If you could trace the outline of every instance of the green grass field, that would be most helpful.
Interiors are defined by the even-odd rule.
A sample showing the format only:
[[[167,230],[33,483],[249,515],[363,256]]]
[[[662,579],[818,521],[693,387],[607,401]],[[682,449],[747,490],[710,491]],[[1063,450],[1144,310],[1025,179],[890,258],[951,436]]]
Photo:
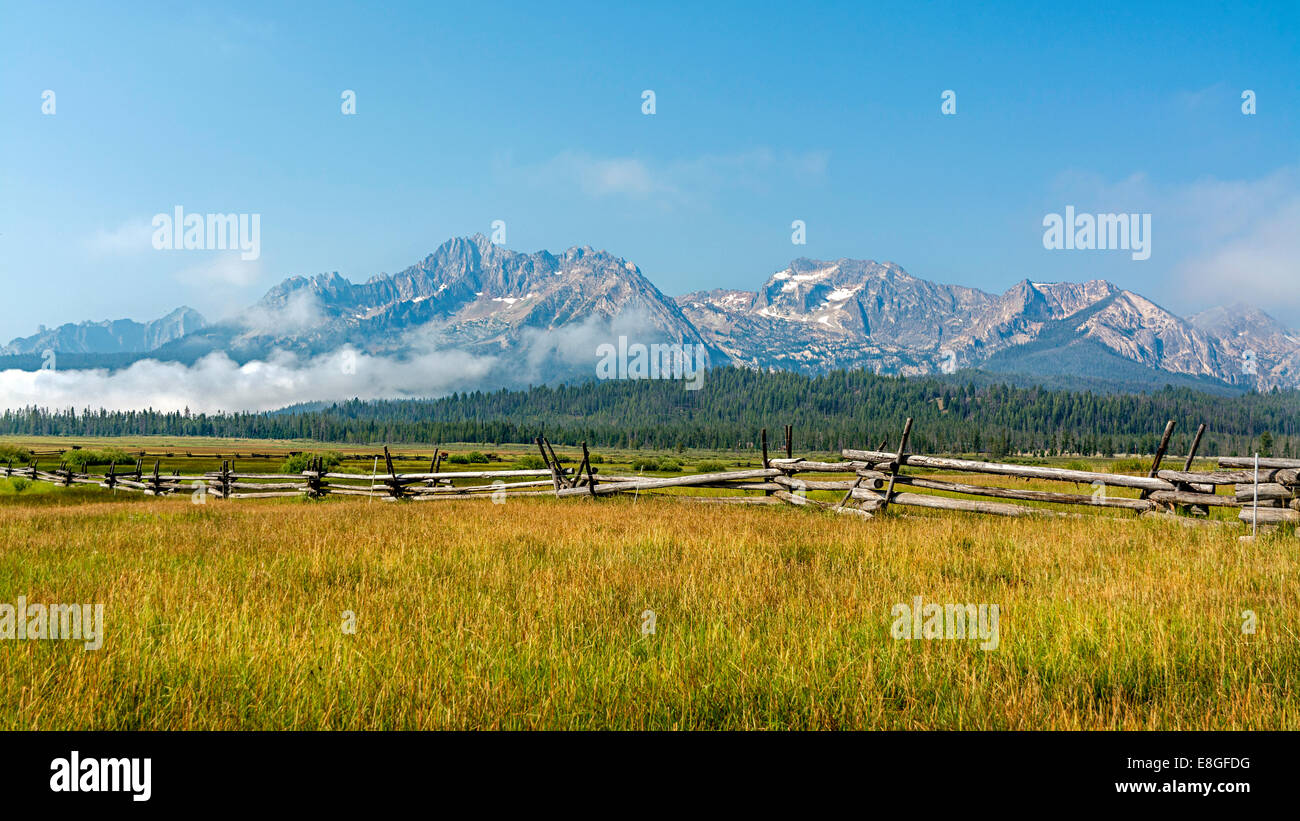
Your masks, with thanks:
[[[702,505],[671,497],[465,499],[417,504],[352,499],[191,501],[37,484],[17,494],[0,479],[0,601],[103,603],[103,648],[90,652],[74,641],[0,640],[0,729],[356,729],[519,728],[576,729],[1153,729],[1300,728],[1300,557],[1294,532],[1281,531],[1244,543],[1238,526],[1189,527],[1117,513],[1047,521],[942,513],[892,513],[866,521],[810,509]],[[896,640],[891,609],[920,595],[927,602],[998,605],[999,645],[987,652],[971,639]],[[609,453],[603,472],[625,472],[635,454]],[[690,465],[729,454],[676,454]],[[1257,615],[1256,632],[1243,632],[1245,610]],[[654,633],[643,633],[646,610],[654,612]]]

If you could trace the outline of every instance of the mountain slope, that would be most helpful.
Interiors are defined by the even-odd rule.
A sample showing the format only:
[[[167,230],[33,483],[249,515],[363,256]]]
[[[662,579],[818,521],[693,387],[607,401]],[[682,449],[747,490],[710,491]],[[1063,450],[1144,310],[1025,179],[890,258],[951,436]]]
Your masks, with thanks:
[[[589,247],[571,248],[561,254],[515,252],[494,245],[481,235],[449,240],[422,261],[396,274],[380,274],[358,284],[336,274],[289,278],[273,288],[242,317],[215,325],[172,344],[159,353],[189,360],[208,351],[224,350],[238,360],[257,358],[277,348],[313,355],[348,346],[367,353],[399,355],[451,347],[481,355],[552,347],[554,356],[572,359],[586,354],[588,376],[597,345],[623,334],[657,342],[705,344],[702,338],[675,302],[661,293],[633,263]]]
[[[13,356],[28,354],[40,354],[47,349],[58,353],[99,354],[143,353],[153,351],[165,344],[202,328],[206,324],[202,315],[190,308],[182,306],[163,317],[147,323],[126,319],[68,323],[53,329],[42,329],[32,336],[14,339],[7,345],[0,348],[0,355]]]
[[[1216,307],[1194,315],[1188,319],[1189,323],[1208,335],[1218,340],[1225,358],[1225,367],[1237,370],[1236,383],[1264,387],[1276,385],[1300,386],[1300,333],[1286,328],[1262,311],[1251,306],[1238,303],[1233,305]]]
[[[1100,279],[1082,283],[1042,283],[1023,280],[997,296],[974,289],[939,285],[913,277],[894,264],[842,259],[831,262],[801,259],[769,278],[757,292],[726,290],[692,293],[678,298],[678,303],[709,342],[727,353],[735,363],[758,368],[779,367],[818,373],[837,367],[855,367],[910,376],[968,367],[1055,377],[1110,378],[1150,388],[1168,384],[1256,387],[1295,386],[1300,363],[1300,338],[1257,311],[1220,309],[1200,315],[1200,324],[1178,317],[1150,300]],[[1258,375],[1242,375],[1242,348],[1253,344]]]
[[[1144,297],[1108,282],[1048,283],[1022,279],[1000,294],[920,279],[891,261],[796,259],[751,291],[720,289],[666,298],[632,262],[589,247],[526,254],[499,247],[481,235],[448,240],[427,257],[397,273],[354,282],[336,273],[289,277],[237,317],[206,326],[195,312],[183,308],[154,323],[81,323],[16,340],[0,352],[0,367],[40,367],[35,354],[48,348],[77,357],[75,366],[119,367],[140,356],[188,363],[218,350],[241,362],[269,358],[277,350],[312,356],[345,349],[402,362],[454,349],[482,365],[475,388],[591,378],[598,346],[626,335],[630,341],[702,344],[711,363],[819,374],[841,368],[913,376],[974,368],[1059,385],[1117,386],[1138,391],[1170,384],[1232,390],[1295,387],[1300,381],[1300,336],[1256,309],[1241,305],[1214,308],[1184,320]]]

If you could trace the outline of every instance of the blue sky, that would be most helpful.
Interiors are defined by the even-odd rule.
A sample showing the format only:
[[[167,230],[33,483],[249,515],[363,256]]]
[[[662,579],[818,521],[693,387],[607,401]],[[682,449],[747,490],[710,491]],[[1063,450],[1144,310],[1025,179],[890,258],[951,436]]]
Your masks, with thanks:
[[[287,275],[336,271],[355,280],[407,267],[451,236],[490,231],[492,220],[506,221],[508,246],[523,252],[589,244],[629,258],[667,294],[714,287],[754,288],[794,257],[891,259],[919,277],[1000,291],[1022,278],[1044,281],[1107,278],[1183,313],[1240,297],[1300,327],[1300,86],[1300,8],[1294,3],[1019,4],[1013,3],[783,4],[474,4],[301,4],[6,4],[0,56],[0,286],[0,341],[69,320],[157,316],[186,303],[215,318],[237,311]],[[153,250],[149,219],[178,205],[197,213],[260,213],[261,256],[245,263],[232,253]],[[1152,256],[1143,262],[1117,251],[1047,251],[1042,218],[1068,205],[1082,211],[1152,213]],[[790,223],[807,224],[807,245],[792,246]],[[956,91],[957,114],[941,114],[941,93]],[[356,115],[339,111],[344,89],[356,91]],[[1257,114],[1241,113],[1243,89],[1256,92]],[[644,89],[656,93],[656,114],[641,114]],[[56,113],[42,114],[42,91],[55,91]]]

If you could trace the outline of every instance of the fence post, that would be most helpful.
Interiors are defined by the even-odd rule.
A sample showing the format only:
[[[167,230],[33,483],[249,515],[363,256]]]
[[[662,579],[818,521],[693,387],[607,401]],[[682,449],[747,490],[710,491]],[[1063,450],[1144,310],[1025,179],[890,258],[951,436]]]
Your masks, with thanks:
[[[1199,447],[1203,434],[1206,429],[1206,423],[1200,423],[1191,445],[1184,466],[1184,472],[1191,472],[1194,459]],[[1208,516],[1209,512],[1208,506],[1202,505],[1189,505],[1185,508],[1188,513]],[[1178,488],[1192,490],[1191,485],[1184,483],[1177,483]]]
[[[884,499],[879,508],[881,513],[886,510],[891,499],[896,478],[906,457],[906,451],[913,423],[913,417],[907,417],[900,441],[900,445],[894,460],[890,464],[890,476]]]
[[[1201,423],[1195,435],[1184,465],[1184,472],[1190,472],[1203,435],[1206,429],[1206,424]]]
[[[551,462],[543,445],[543,438],[539,436],[534,439],[546,467],[551,471],[555,492],[558,493],[561,488],[560,478],[556,468]]]
[[[384,457],[389,478],[386,482],[389,488],[390,494],[394,499],[401,499],[403,496],[403,490],[397,476],[389,450],[385,444],[384,449]]]
[[[583,459],[583,464],[581,470],[585,467],[589,495],[594,498],[596,495],[594,490],[595,484],[595,479],[590,460],[590,455],[588,450],[587,441],[582,441]]]
[[[1154,457],[1152,466],[1148,474],[1148,478],[1155,478],[1158,472],[1169,442],[1171,436],[1176,424],[1174,420],[1169,420],[1165,428],[1160,442]],[[1143,490],[1139,498],[1144,499],[1148,497],[1150,491]]]
[[[549,450],[551,459],[555,466],[556,473],[559,475],[561,484],[566,487],[576,487],[576,475],[573,480],[569,480],[563,467],[548,439],[543,435],[542,440],[548,450]]]

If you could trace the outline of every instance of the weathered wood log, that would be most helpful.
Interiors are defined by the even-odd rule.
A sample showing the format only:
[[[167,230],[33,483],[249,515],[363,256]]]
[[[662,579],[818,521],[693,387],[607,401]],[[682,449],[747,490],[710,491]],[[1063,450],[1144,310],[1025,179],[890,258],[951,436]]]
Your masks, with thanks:
[[[1174,483],[1178,491],[1200,493],[1210,495],[1215,494],[1215,484],[1191,479],[1172,479],[1161,475],[1159,454],[1148,475],[1163,478]],[[1198,427],[1183,466],[1182,473],[1186,476],[1190,473],[1206,427],[1202,422]],[[1208,516],[1208,505],[1200,504],[1192,504],[1185,507],[1187,512],[1196,516]],[[1142,491],[1142,498],[1151,498],[1147,491]],[[1159,490],[1155,493],[1164,493]]]
[[[791,459],[770,459],[771,466],[787,470],[791,472],[817,472],[840,473],[851,473],[868,467],[866,462],[856,461],[827,462],[821,461],[811,461],[798,458]]]
[[[1249,507],[1245,507],[1238,513],[1238,519],[1247,524],[1255,522],[1262,524],[1273,524],[1287,522],[1300,522],[1300,511],[1284,508],[1279,509],[1261,507],[1257,509]]]
[[[886,510],[891,500],[896,479],[907,456],[907,446],[913,424],[913,417],[907,417],[900,441],[897,455],[890,463],[888,467],[889,479],[880,506],[881,513]],[[859,477],[855,482],[855,486],[861,484],[863,478]],[[841,499],[840,505],[842,508],[848,497],[847,493],[845,499]]]
[[[769,469],[772,467],[769,460],[768,444],[767,439],[767,431],[765,427],[761,431],[761,444],[762,464],[764,469]],[[773,491],[763,491],[765,496],[771,496]]]
[[[396,480],[403,482],[417,482],[430,479],[471,479],[525,477],[547,477],[552,475],[549,469],[531,470],[466,471],[458,472],[423,473],[396,474]],[[394,477],[382,474],[364,474],[328,472],[323,474],[324,478],[373,482],[387,480]],[[276,476],[267,478],[297,478],[296,475],[280,477]],[[245,474],[231,474],[232,478],[242,478]]]
[[[1246,471],[1187,472],[1183,471],[1162,470],[1157,473],[1158,478],[1175,483],[1183,483],[1209,485],[1225,485],[1243,483],[1250,483],[1254,481],[1253,472]],[[1260,470],[1261,481],[1272,481],[1278,470]]]
[[[736,491],[772,491],[786,489],[786,485],[778,484],[774,481],[767,482],[720,482],[694,486],[704,489],[720,489]]]
[[[569,475],[569,471],[564,469],[549,440],[544,435],[541,440],[549,452],[550,456],[550,461],[553,467],[558,473],[561,486],[566,487],[575,487],[574,479]]]
[[[1265,468],[1290,469],[1300,469],[1300,459],[1292,459],[1268,457],[1260,457],[1259,466],[1262,472]],[[1236,457],[1226,456],[1219,459],[1219,467],[1234,468],[1248,468],[1252,469],[1256,466],[1254,457]]]
[[[1164,430],[1162,437],[1155,453],[1151,467],[1148,474],[1148,478],[1156,478],[1159,469],[1169,443],[1170,438],[1175,427],[1175,420],[1169,420]],[[1139,498],[1147,498],[1151,489],[1143,489]]]
[[[906,455],[902,461],[902,465],[971,472],[1013,476],[1089,484],[1097,482],[1110,486],[1155,490],[1175,490],[1173,483],[1158,478],[1073,470],[1042,466],[1019,465],[920,455]],[[897,458],[897,454],[846,449],[841,452],[846,458],[866,460],[874,464],[887,463]]]
[[[234,499],[246,498],[244,499],[263,498],[290,497],[302,496],[304,494],[300,491],[294,491],[292,492],[267,492],[245,493],[232,493],[229,498]]]
[[[147,492],[144,488],[138,487],[132,487],[126,486],[120,483],[115,483],[111,489],[115,491],[120,489],[120,490],[133,493]]]
[[[218,480],[221,486],[221,498],[228,499],[232,489],[232,480],[230,474],[232,463],[227,460],[223,461]]]
[[[101,486],[114,491],[116,484],[116,464],[114,460],[111,464],[108,471]]]
[[[1184,464],[1183,471],[1190,473],[1204,433],[1207,426],[1202,422],[1198,427]],[[1215,485],[1201,482],[1174,482],[1182,490],[1190,490],[1194,492],[1215,494]],[[1193,505],[1186,508],[1187,512],[1196,516],[1208,516],[1209,511],[1206,505]],[[1155,475],[1159,476],[1159,471],[1155,471]]]
[[[135,489],[146,489],[151,487],[150,483],[132,480],[118,478],[117,485],[124,487]]]
[[[385,491],[353,488],[345,488],[330,486],[330,495],[344,495],[374,497],[383,497],[388,495]]]
[[[1249,502],[1256,498],[1256,492],[1260,500],[1274,499],[1288,501],[1295,498],[1295,493],[1290,487],[1275,483],[1262,483],[1258,485],[1248,484],[1238,484],[1235,489],[1235,498],[1240,502]]]
[[[553,485],[550,480],[505,483],[500,485],[490,484],[451,486],[438,486],[434,487],[424,486],[406,489],[408,493],[421,495],[436,494],[464,495],[479,493],[490,493],[498,490],[507,491],[517,488],[533,488]]]
[[[414,494],[404,498],[408,501],[424,502],[429,501],[451,501],[473,499],[482,499],[484,494],[461,495],[453,493],[449,494]],[[552,488],[544,490],[523,490],[510,493],[510,498],[531,497],[541,497],[554,498],[555,494]],[[586,494],[586,487],[565,488],[567,489],[581,491]]]
[[[1012,517],[1037,516],[1052,518],[1060,518],[1072,515],[1061,512],[1006,503],[970,500],[925,494],[902,492],[895,492],[889,500],[890,504],[895,504],[936,509],[971,512]],[[854,498],[883,503],[884,498],[879,494],[859,488],[852,491]]]
[[[856,476],[862,480],[860,486],[872,489],[884,489],[888,482],[889,474],[881,471],[871,470],[860,470],[856,472]]]
[[[581,443],[583,455],[583,461],[582,463],[586,470],[587,486],[594,493],[594,488],[596,484],[595,474],[591,464],[591,459],[586,440]]]
[[[973,495],[1053,503],[1129,509],[1141,511],[1149,510],[1154,506],[1152,502],[1147,500],[1119,497],[1106,497],[1045,491],[1025,490],[949,482],[914,476],[899,476],[898,483],[930,489]]]
[[[726,496],[722,497],[712,496],[680,496],[679,499],[692,502],[713,504],[736,505],[775,505],[782,504],[782,501],[774,497],[754,496]]]
[[[231,472],[226,474],[232,481],[237,480],[299,480],[303,477],[302,473],[285,474],[271,473],[239,473]],[[213,471],[191,478],[199,478],[210,479],[219,478],[223,475],[221,471]]]
[[[233,490],[277,490],[300,489],[306,489],[310,487],[309,483],[300,482],[260,483],[254,483],[238,482],[233,485]]]
[[[849,515],[868,519],[873,518],[872,513],[858,508],[843,507],[823,501],[809,499],[785,490],[773,492],[773,497],[797,506],[809,506],[832,511],[836,513]]]
[[[795,490],[846,490],[856,485],[855,480],[807,480],[796,477],[786,476],[777,476],[771,482]]]
[[[657,489],[683,486],[706,485],[712,482],[732,480],[771,478],[782,475],[781,470],[774,469],[758,469],[662,478],[648,478],[633,482],[614,482],[598,484],[594,489],[596,495],[622,492]],[[588,493],[587,488],[562,488],[555,494],[561,497]]]
[[[1172,504],[1230,507],[1237,507],[1241,504],[1234,498],[1223,495],[1208,494],[1185,491],[1152,491],[1147,498],[1154,502]]]
[[[1196,454],[1207,426],[1203,422],[1199,426],[1195,435],[1184,464],[1184,472],[1191,471]],[[1157,476],[1160,471],[1156,471]]]
[[[405,493],[403,485],[398,479],[394,464],[389,450],[386,445],[383,449],[383,454],[388,476],[380,481],[385,485],[390,496],[394,499],[400,499],[404,497]]]

